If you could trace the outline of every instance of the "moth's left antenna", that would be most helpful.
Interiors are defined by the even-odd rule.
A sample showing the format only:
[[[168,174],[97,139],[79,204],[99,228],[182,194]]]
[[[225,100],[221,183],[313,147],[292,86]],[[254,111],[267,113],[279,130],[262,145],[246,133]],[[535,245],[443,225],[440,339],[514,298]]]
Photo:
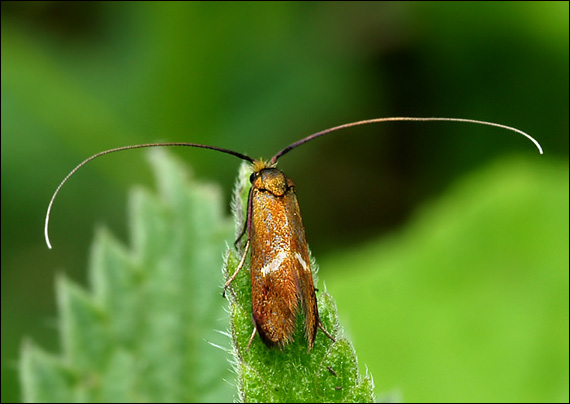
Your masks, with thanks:
[[[151,147],[173,147],[177,146],[184,147],[195,147],[213,150],[236,156],[241,159],[253,163],[254,159],[244,154],[231,150],[207,145],[191,143],[151,143],[149,144],[144,144],[125,146],[107,150],[100,152],[88,158],[76,166],[61,182],[53,194],[48,206],[45,221],[44,233],[46,244],[50,250],[52,247],[49,238],[48,232],[50,215],[53,204],[56,197],[63,186],[79,169],[91,161],[106,154],[128,150]]]

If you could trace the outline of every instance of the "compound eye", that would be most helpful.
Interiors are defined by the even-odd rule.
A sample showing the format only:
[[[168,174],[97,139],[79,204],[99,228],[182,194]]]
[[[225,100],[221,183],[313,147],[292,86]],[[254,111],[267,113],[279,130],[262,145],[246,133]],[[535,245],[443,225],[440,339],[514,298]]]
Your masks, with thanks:
[[[258,176],[259,174],[259,172],[255,172],[251,174],[249,178],[250,183],[253,183]]]

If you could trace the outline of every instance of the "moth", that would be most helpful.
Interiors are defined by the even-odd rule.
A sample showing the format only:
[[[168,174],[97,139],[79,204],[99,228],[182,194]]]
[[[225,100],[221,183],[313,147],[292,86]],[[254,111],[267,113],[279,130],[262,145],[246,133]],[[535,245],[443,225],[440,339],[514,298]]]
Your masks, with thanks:
[[[156,143],[133,145],[106,150],[89,157],[74,168],[61,182],[54,192],[47,209],[44,232],[47,245],[51,249],[48,233],[50,213],[55,199],[64,184],[83,166],[93,160],[107,154],[128,150],[152,147],[170,147],[174,146],[204,148],[232,155],[251,163],[252,173],[250,177],[251,187],[248,194],[246,225],[238,240],[247,234],[245,247],[237,269],[224,285],[224,290],[229,286],[243,266],[250,249],[252,296],[252,313],[254,328],[246,349],[250,346],[257,332],[267,347],[277,346],[282,347],[291,342],[299,313],[303,313],[308,352],[313,348],[318,328],[334,342],[334,337],[324,328],[319,316],[310,259],[294,183],[276,166],[280,157],[299,146],[318,137],[343,129],[361,125],[393,121],[438,121],[471,123],[496,127],[516,132],[531,140],[542,155],[542,148],[534,138],[519,129],[495,123],[470,119],[454,118],[389,117],[358,121],[330,128],[310,135],[284,148],[267,161],[254,159],[244,154],[224,148],[194,143]]]
[[[250,177],[251,186],[248,197],[246,226],[248,237],[242,258],[235,272],[225,284],[227,288],[242,267],[249,247],[251,250],[250,265],[252,292],[252,316],[255,327],[246,349],[247,351],[257,331],[266,346],[283,346],[289,343],[295,330],[297,313],[301,310],[304,316],[305,332],[309,351],[313,348],[318,326],[333,342],[334,339],[323,326],[318,314],[317,304],[309,254],[294,184],[282,171],[261,160],[256,160],[252,166],[253,172]]]

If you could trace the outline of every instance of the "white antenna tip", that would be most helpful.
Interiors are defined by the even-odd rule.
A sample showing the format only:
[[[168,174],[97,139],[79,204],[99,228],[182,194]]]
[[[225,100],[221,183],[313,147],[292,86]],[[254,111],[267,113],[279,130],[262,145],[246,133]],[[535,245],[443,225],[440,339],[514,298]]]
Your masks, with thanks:
[[[51,249],[52,249],[52,246],[50,242],[49,237],[47,233],[47,229],[46,227],[45,234],[45,240],[48,248]]]
[[[46,217],[44,231],[44,235],[46,243],[49,249],[52,249],[52,246],[50,242],[48,233],[49,223],[49,219],[51,208],[53,201],[53,197],[51,202],[50,200],[50,202],[47,212]]]

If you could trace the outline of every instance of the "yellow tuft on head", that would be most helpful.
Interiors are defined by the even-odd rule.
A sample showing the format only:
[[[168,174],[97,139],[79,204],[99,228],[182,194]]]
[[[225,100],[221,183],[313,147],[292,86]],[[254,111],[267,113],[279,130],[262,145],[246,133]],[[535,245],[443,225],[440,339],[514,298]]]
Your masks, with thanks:
[[[256,159],[252,164],[252,169],[254,173],[259,172],[264,169],[269,168],[274,168],[276,165],[262,159]]]

